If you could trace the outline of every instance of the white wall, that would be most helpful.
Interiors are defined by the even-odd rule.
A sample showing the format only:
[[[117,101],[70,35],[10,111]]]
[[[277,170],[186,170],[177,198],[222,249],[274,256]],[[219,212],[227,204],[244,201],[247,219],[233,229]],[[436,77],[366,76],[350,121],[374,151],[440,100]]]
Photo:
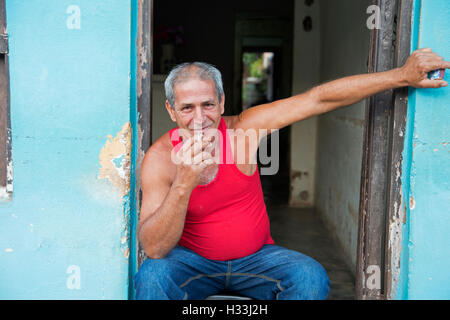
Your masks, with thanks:
[[[339,241],[349,261],[350,266],[356,269],[358,222],[359,201],[365,113],[365,101],[345,107],[320,116],[318,122],[316,176],[316,209],[321,215]],[[369,16],[366,12],[367,7],[371,4],[371,0],[320,0],[321,24],[321,82],[327,81],[355,74],[367,73],[367,62],[369,50],[369,31],[366,26],[366,21]]]
[[[152,143],[154,143],[158,138],[171,129],[177,126],[177,124],[171,120],[169,115],[165,107],[165,101],[164,82],[166,75],[156,74],[152,76],[152,118],[151,125]]]
[[[294,26],[293,67],[292,94],[295,95],[306,91],[314,86],[319,84],[320,68],[320,43],[319,2],[315,1],[311,7],[306,6],[304,0],[295,0],[295,7]],[[291,190],[289,204],[295,206],[311,207],[314,205],[315,193],[315,163],[317,128],[317,116],[300,122],[296,123],[291,126]],[[303,26],[303,21],[306,16],[311,16],[312,20],[312,30],[308,32],[304,31]]]
[[[365,101],[320,116],[311,118],[292,125],[291,134],[291,185],[290,204],[294,206],[315,207],[317,212],[325,222],[343,249],[350,267],[356,269],[356,258],[361,167],[365,111]],[[303,0],[296,0],[295,8],[293,76],[293,94],[301,93],[321,83],[355,74],[367,73],[367,60],[369,49],[369,31],[366,26],[366,21],[369,16],[366,12],[367,7],[371,4],[371,0],[316,0],[309,8]],[[312,30],[307,32],[303,30],[303,20],[308,15],[312,17]]]

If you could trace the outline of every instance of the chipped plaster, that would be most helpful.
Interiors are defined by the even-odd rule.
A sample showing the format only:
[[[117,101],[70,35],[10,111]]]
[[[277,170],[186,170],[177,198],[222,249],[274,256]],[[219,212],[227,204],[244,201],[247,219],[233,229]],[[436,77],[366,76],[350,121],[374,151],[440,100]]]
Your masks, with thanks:
[[[106,179],[111,182],[118,191],[119,191],[122,199],[129,191],[130,187],[130,170],[131,148],[131,125],[128,121],[117,134],[114,138],[110,135],[108,135],[108,139],[100,152],[99,159],[101,167],[99,173],[98,179]]]

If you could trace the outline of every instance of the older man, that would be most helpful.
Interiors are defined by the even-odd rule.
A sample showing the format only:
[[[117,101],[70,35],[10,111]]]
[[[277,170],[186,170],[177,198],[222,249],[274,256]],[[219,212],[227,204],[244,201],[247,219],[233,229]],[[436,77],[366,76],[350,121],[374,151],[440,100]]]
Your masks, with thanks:
[[[301,120],[352,104],[384,90],[406,86],[425,88],[438,88],[448,85],[444,80],[429,80],[426,75],[433,70],[450,68],[450,63],[427,48],[415,51],[403,67],[384,72],[351,76],[323,84],[299,95],[251,108],[236,116],[223,116],[225,100],[220,72],[211,65],[203,63],[189,63],[178,66],[172,70],[165,82],[167,112],[178,127],[166,133],[153,144],[144,158],[141,177],[143,194],[139,228],[139,239],[148,257],[141,266],[135,279],[137,299],[203,299],[218,292],[228,291],[258,299],[325,299],[329,291],[329,280],[324,269],[317,261],[300,253],[277,246],[272,239],[257,166],[255,159],[259,143],[265,135]],[[230,139],[230,130],[237,132],[253,132],[256,143],[245,140],[244,149]],[[207,134],[212,131],[219,134]]]

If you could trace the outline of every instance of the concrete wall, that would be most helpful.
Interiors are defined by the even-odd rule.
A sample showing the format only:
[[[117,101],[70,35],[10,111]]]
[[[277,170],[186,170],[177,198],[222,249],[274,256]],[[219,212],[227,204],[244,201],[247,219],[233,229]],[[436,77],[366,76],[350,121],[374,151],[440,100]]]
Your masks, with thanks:
[[[320,116],[318,120],[317,139],[315,198],[316,208],[337,238],[344,250],[350,266],[356,270],[356,258],[361,170],[365,110],[363,101],[354,105],[345,107]],[[365,10],[371,4],[371,0],[344,0],[340,1],[326,0],[320,0],[321,43],[320,78],[321,83],[346,76],[363,73],[367,73],[367,61],[369,49],[369,31],[366,26],[367,15]]]
[[[304,0],[295,0],[294,24],[293,65],[292,95],[302,93],[319,84],[320,78],[320,2],[315,1],[312,6],[306,6]],[[314,117],[291,125],[291,158],[290,189],[289,204],[293,206],[313,207],[315,199],[315,182],[317,131],[317,117]],[[312,30],[308,32],[303,29],[303,19],[308,16],[312,17]]]
[[[171,129],[178,125],[172,121],[165,107],[165,100],[166,102],[164,87],[164,83],[166,75],[159,75],[153,75],[152,80],[152,118],[151,129],[152,143],[154,142],[165,133]]]
[[[49,0],[44,2],[35,0],[7,0],[6,5],[10,52],[12,149],[13,165],[13,195],[10,201],[0,203],[0,299],[127,299],[129,253],[128,238],[130,171],[131,124],[130,115],[130,1]]]
[[[404,153],[403,151],[402,181],[404,205],[407,209],[407,218],[403,228],[402,250],[400,280],[397,292],[397,299],[450,299],[450,256],[448,252],[450,245],[450,219],[449,212],[450,186],[449,182],[450,170],[449,144],[450,138],[450,87],[436,89],[410,89]],[[448,34],[449,27],[450,3],[446,0],[415,1],[414,35],[412,41],[412,50],[428,47],[449,61],[450,41]],[[450,81],[447,70],[445,80]]]

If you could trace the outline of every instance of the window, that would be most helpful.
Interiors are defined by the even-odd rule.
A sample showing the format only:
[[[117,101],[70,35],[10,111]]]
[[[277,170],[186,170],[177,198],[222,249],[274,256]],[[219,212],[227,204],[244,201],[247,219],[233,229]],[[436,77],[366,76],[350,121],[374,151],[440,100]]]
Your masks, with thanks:
[[[10,109],[9,74],[8,51],[8,38],[6,32],[6,13],[5,2],[4,0],[0,0],[0,200],[9,199],[12,193],[12,175],[11,142]]]

